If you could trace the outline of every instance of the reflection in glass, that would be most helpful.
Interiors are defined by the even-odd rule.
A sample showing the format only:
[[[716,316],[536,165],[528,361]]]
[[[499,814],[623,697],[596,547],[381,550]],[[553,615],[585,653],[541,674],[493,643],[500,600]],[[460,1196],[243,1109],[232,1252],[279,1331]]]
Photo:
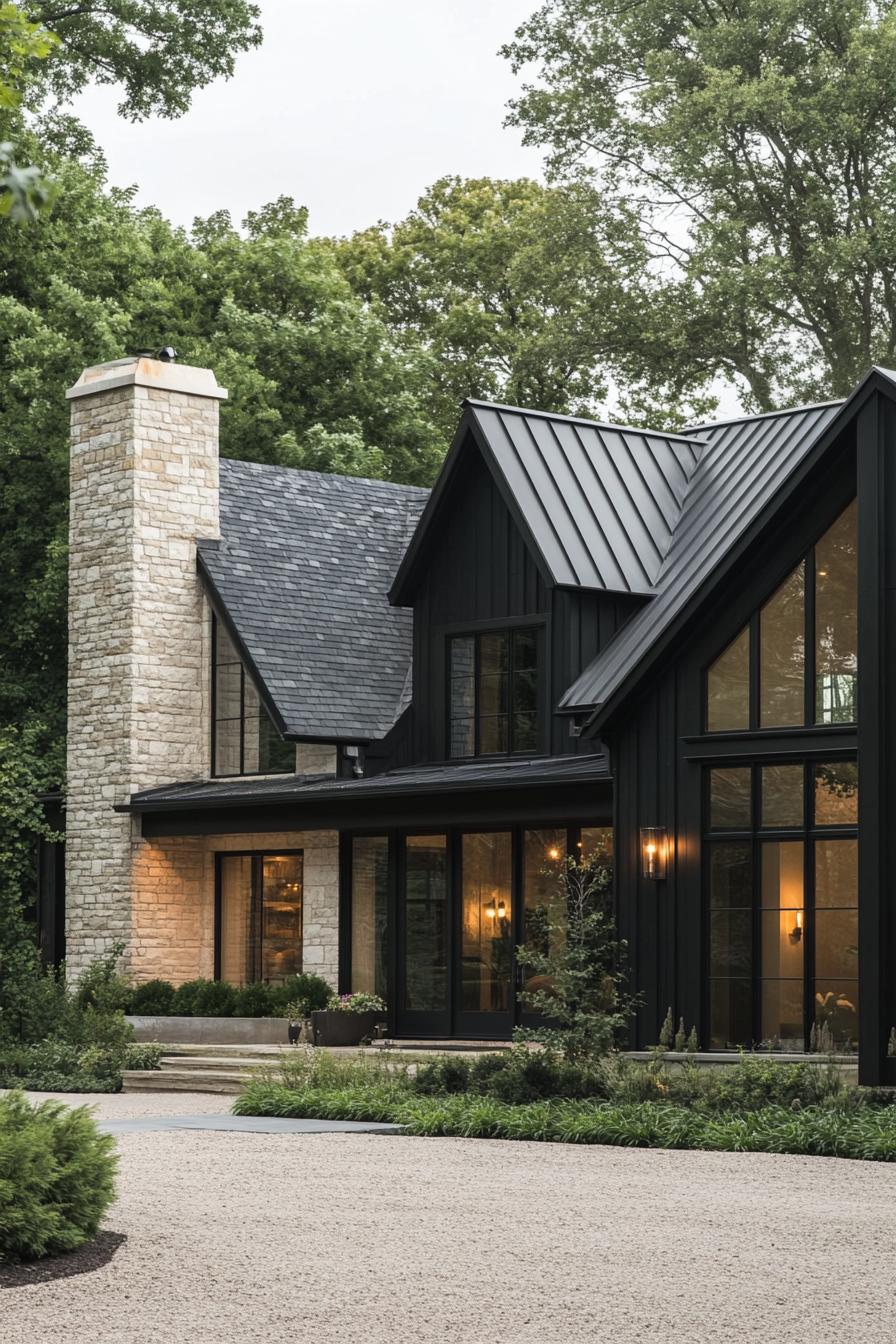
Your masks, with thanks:
[[[260,978],[271,984],[279,984],[302,970],[302,917],[303,889],[302,854],[288,855],[265,855],[262,860],[262,962]]]
[[[815,910],[827,908],[855,908],[858,904],[858,841],[854,839],[820,839],[815,841]]]
[[[612,862],[613,854],[613,826],[602,826],[600,827],[582,827],[580,834],[579,849],[581,857],[586,859],[599,858]]]
[[[815,620],[815,652],[816,672],[815,715],[817,723],[847,723],[856,721],[857,713],[857,507],[855,499],[815,546],[816,615]]]
[[[771,1044],[780,1049],[798,1052],[805,1050],[804,1028],[803,980],[782,980],[763,980],[761,996],[761,1040]]]
[[[450,640],[450,753],[452,757],[472,756],[475,751],[475,648],[473,637],[460,637]]]
[[[749,657],[750,643],[749,628],[745,627],[736,638],[710,667],[707,676],[707,729],[711,732],[740,730],[749,728]]]
[[[712,973],[720,977],[749,975],[752,963],[752,911],[739,909],[712,909],[710,913],[710,938]]]
[[[855,1052],[858,1047],[859,988],[857,980],[843,980],[839,981],[815,980],[815,1013],[816,1027],[825,1034],[822,1039],[836,1050]]]
[[[477,1012],[508,1011],[510,1002],[513,950],[511,837],[508,832],[479,834],[463,834],[462,841],[461,1006],[464,1011]]]
[[[817,826],[834,825],[855,825],[858,820],[858,768],[856,762],[819,763],[815,767],[815,822]]]
[[[800,564],[760,611],[759,662],[760,666],[759,717],[761,727],[801,725],[805,720],[805,646],[804,565]]]
[[[761,823],[763,827],[802,827],[804,823],[804,767],[800,765],[773,765],[761,767],[762,809]]]
[[[352,838],[351,886],[351,992],[369,992],[387,999],[388,935],[387,917],[388,903],[388,872],[389,842],[386,836],[367,836]]]
[[[761,864],[761,954],[760,963],[762,1007],[761,1039],[786,1049],[802,1050],[804,1046],[803,973],[805,929],[804,893],[804,844],[800,841],[763,842]]]
[[[542,954],[555,950],[562,937],[560,930],[564,922],[565,902],[563,874],[566,857],[566,831],[561,829],[525,831],[523,839],[523,881],[524,939],[527,946]],[[531,991],[551,988],[545,977],[534,974],[529,967],[524,967],[524,989]]]
[[[710,905],[715,908],[752,908],[752,858],[750,842],[735,842],[713,843],[710,852]]]
[[[713,829],[749,829],[752,823],[751,788],[752,771],[750,767],[734,767],[730,768],[715,768],[710,770],[710,824]]]
[[[710,1046],[719,1049],[729,1049],[752,1043],[752,981],[748,979],[715,979],[710,982]]]
[[[222,979],[238,985],[260,981],[277,984],[302,970],[302,928],[303,860],[300,854],[256,856],[232,854],[220,856],[220,974]]]
[[[445,1011],[448,1007],[447,842],[444,835],[410,836],[406,838],[404,1008],[413,1011]]]
[[[825,1034],[820,1047],[848,1051],[857,1049],[858,1005],[858,840],[829,838],[815,840],[815,1017],[817,1030]]]

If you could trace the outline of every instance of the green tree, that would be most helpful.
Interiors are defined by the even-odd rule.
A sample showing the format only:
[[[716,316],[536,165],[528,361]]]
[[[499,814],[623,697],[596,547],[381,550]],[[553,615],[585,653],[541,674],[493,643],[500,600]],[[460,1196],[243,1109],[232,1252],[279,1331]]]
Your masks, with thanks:
[[[427,405],[446,437],[455,430],[461,401],[469,395],[565,413],[598,414],[609,398],[638,400],[634,388],[654,383],[665,423],[683,409],[690,386],[671,366],[668,347],[657,358],[652,333],[656,320],[657,286],[648,272],[648,254],[636,228],[623,211],[605,212],[587,184],[547,188],[527,179],[503,181],[446,177],[433,184],[407,218],[391,226],[382,223],[335,244],[337,258],[356,291],[376,306],[409,349],[426,350],[433,358]],[[643,416],[649,402],[642,396],[633,413]]]
[[[91,83],[122,86],[124,96],[118,110],[121,115],[137,121],[152,115],[178,117],[188,109],[192,93],[215,79],[233,75],[236,54],[260,45],[259,5],[244,0],[28,0],[20,5],[29,19],[53,33],[59,44],[34,87],[36,97],[48,92],[66,102]]]
[[[591,182],[605,210],[621,210],[638,219],[642,240],[673,293],[659,335],[674,349],[687,348],[695,369],[737,382],[751,405],[765,410],[783,399],[843,395],[872,362],[893,363],[896,353],[896,14],[892,0],[631,0],[546,0],[504,51],[527,80],[509,118],[524,129],[526,142],[546,147],[550,172]]]
[[[23,85],[33,73],[36,64],[46,59],[53,49],[56,40],[40,24],[27,19],[17,4],[0,2],[0,128],[6,136],[9,132],[10,114],[17,112],[21,102]],[[16,163],[14,145],[7,139],[0,137],[0,217],[9,216],[16,222],[32,219],[50,197],[50,186],[33,166],[21,166]]]

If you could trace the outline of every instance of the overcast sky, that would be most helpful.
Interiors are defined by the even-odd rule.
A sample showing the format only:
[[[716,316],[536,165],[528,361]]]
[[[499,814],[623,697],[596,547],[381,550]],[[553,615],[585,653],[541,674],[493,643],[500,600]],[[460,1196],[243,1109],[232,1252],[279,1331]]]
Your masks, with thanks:
[[[227,207],[237,222],[250,210],[284,193],[309,207],[311,232],[343,234],[381,219],[394,220],[408,213],[425,187],[442,175],[509,177],[540,174],[541,154],[521,145],[518,132],[502,127],[507,102],[519,85],[497,50],[537,6],[537,0],[451,0],[448,5],[412,0],[262,0],[263,47],[238,58],[235,76],[194,94],[192,109],[181,120],[130,124],[117,117],[115,90],[93,90],[81,98],[76,109],[107,154],[113,184],[139,184],[139,202],[155,205],[176,222],[189,226],[194,217]]]

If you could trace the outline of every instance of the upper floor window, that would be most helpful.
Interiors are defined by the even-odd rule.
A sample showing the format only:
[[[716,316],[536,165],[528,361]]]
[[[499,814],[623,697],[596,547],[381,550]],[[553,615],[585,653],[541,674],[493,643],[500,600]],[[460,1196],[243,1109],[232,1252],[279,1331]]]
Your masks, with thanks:
[[[296,744],[286,742],[275,727],[221,622],[213,617],[212,696],[212,773],[219,776],[295,772]]]
[[[714,732],[856,722],[857,709],[857,508],[854,500],[709,668],[706,687],[706,728]]]
[[[448,751],[452,758],[486,755],[533,752],[538,750],[538,698],[540,663],[540,632],[536,627],[451,637],[448,649],[449,675]]]

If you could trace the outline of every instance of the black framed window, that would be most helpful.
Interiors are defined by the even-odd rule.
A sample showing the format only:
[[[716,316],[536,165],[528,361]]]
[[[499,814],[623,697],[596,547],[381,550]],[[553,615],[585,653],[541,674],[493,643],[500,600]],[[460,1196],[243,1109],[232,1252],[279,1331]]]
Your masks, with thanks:
[[[216,922],[215,977],[237,985],[262,981],[278,985],[302,970],[303,904],[303,854],[300,850],[278,853],[217,853],[216,858]]]
[[[454,758],[534,752],[539,751],[539,702],[541,659],[541,633],[537,626],[452,636],[448,641],[448,755]]]
[[[720,1048],[768,1044],[783,1049],[856,1050],[858,1037],[858,933],[857,836],[858,770],[853,759],[709,766],[706,771],[706,861],[710,1046]]]
[[[857,505],[854,499],[707,669],[705,681],[705,726],[709,733],[856,723],[857,716],[858,655],[857,646]]]
[[[247,673],[222,622],[213,616],[212,641],[212,773],[217,776],[280,773],[295,773],[295,744],[285,741],[279,733],[259,697],[251,678]]]

